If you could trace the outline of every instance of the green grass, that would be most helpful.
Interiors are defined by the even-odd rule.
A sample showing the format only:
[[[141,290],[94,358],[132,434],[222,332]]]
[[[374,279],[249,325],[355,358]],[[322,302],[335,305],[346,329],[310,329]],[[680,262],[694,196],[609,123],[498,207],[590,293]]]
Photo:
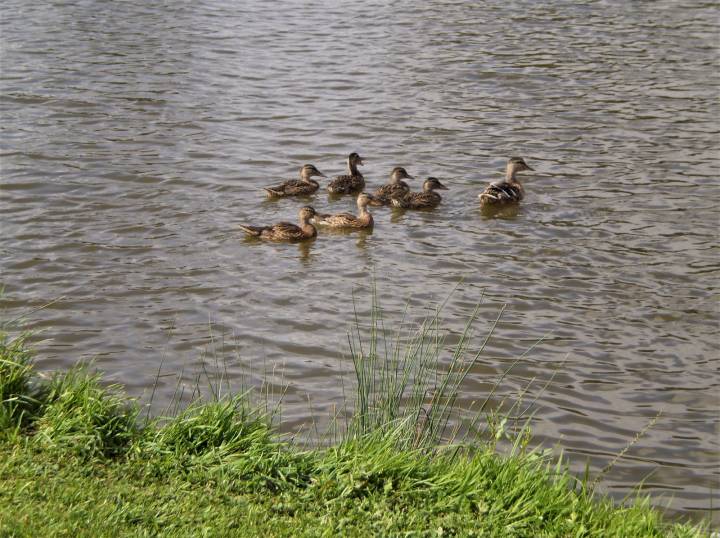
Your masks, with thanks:
[[[27,334],[13,338],[0,331],[0,403],[0,437],[16,436],[20,427],[26,423],[35,412],[39,403],[31,385],[32,377],[31,354],[25,344]]]
[[[111,457],[124,453],[136,435],[137,408],[117,393],[118,386],[100,387],[99,376],[90,374],[83,366],[62,374],[56,374],[44,389],[41,410],[33,424],[34,436],[36,442],[47,450],[63,454],[75,455],[87,458],[100,457]]]
[[[264,470],[244,464],[255,455],[188,460],[177,466],[161,458],[120,458],[90,462],[56,457],[28,440],[21,444],[0,444],[0,533],[4,536],[259,536],[365,536],[369,535],[430,536],[698,536],[700,532],[684,526],[665,527],[658,514],[644,505],[619,510],[607,502],[594,502],[570,488],[569,479],[551,480],[542,461],[501,459],[491,453],[479,453],[471,457],[455,459],[439,456],[430,459],[411,452],[393,450],[393,443],[384,438],[371,438],[337,447],[325,453],[299,455],[274,453],[275,461],[293,462],[303,481],[285,481],[278,472],[265,483]]]
[[[437,332],[421,330],[390,354],[378,353],[379,331],[361,353],[356,341],[355,363],[361,370],[363,361],[372,360],[373,368],[357,372],[360,394],[344,440],[329,448],[308,450],[278,439],[269,417],[252,407],[246,394],[195,403],[173,417],[151,419],[141,426],[137,405],[121,395],[117,387],[102,387],[99,377],[80,367],[42,382],[34,374],[24,339],[0,338],[0,389],[3,423],[0,438],[0,536],[540,536],[643,536],[702,536],[705,529],[667,522],[644,498],[625,508],[595,495],[546,453],[528,450],[519,439],[511,455],[498,454],[491,443],[472,443],[466,438],[448,445],[440,443],[459,382],[474,359],[461,359],[468,330],[448,362],[446,373],[438,377],[439,351],[443,347]],[[426,394],[429,378],[437,396],[416,398]],[[417,421],[419,407],[426,409],[423,422]]]

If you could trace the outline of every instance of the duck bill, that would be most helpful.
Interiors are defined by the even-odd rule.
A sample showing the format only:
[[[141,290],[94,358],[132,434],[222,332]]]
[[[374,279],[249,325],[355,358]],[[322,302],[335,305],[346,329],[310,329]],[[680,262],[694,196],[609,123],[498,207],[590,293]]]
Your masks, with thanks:
[[[531,171],[535,171],[535,169],[527,165],[526,164],[526,169]]]
[[[437,184],[437,188],[441,190],[450,190],[445,185],[439,182]]]
[[[326,178],[327,176],[321,172],[320,171],[316,171],[315,175],[321,177]]]

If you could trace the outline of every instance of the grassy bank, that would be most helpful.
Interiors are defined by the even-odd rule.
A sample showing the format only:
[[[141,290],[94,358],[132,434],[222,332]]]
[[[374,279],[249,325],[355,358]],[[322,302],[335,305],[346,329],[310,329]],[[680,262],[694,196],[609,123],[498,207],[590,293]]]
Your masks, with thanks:
[[[268,417],[254,410],[242,395],[194,404],[172,418],[138,421],[138,408],[114,387],[102,387],[97,377],[80,368],[43,380],[34,373],[31,356],[21,338],[0,337],[0,536],[516,536],[702,536],[696,527],[664,523],[660,514],[641,501],[627,508],[595,496],[546,455],[518,448],[511,456],[501,456],[488,444],[437,446],[435,433],[445,409],[440,402],[452,403],[452,392],[438,390],[437,414],[425,411],[423,421],[410,421],[385,402],[390,394],[404,400],[402,387],[410,386],[413,355],[402,355],[409,360],[405,368],[386,369],[379,379],[385,379],[383,412],[357,418],[344,440],[332,448],[308,450],[281,441],[272,431]],[[456,372],[448,386],[463,377],[463,368],[450,365]],[[377,397],[377,389],[359,394],[367,401]],[[415,347],[431,354],[420,339]],[[360,368],[358,378],[370,373]]]

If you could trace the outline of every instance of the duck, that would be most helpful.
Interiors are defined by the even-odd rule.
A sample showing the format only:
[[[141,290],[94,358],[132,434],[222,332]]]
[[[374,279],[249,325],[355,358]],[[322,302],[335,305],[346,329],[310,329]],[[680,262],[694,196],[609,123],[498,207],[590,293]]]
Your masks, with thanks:
[[[348,174],[337,176],[329,183],[327,189],[330,193],[339,194],[347,194],[362,191],[365,186],[364,176],[358,171],[357,166],[364,164],[362,159],[358,153],[354,152],[349,155],[347,160]]]
[[[409,192],[403,196],[391,199],[391,203],[395,207],[406,209],[416,209],[435,208],[440,204],[442,197],[434,190],[448,190],[448,188],[444,185],[435,177],[430,177],[424,181],[422,192]]]
[[[370,194],[363,192],[357,198],[358,215],[356,216],[350,213],[332,214],[316,214],[313,220],[317,224],[333,228],[354,229],[364,229],[372,227],[374,223],[372,214],[367,209],[373,198]]]
[[[511,157],[507,163],[505,180],[497,182],[491,183],[482,193],[478,195],[481,207],[502,205],[516,203],[520,202],[524,197],[524,188],[517,179],[516,175],[520,172],[528,170],[533,171],[534,169],[529,166],[522,157]]]
[[[315,208],[308,206],[303,206],[299,212],[299,226],[288,222],[282,222],[267,226],[259,226],[241,225],[240,227],[248,236],[257,238],[268,241],[289,241],[287,242],[301,241],[314,238],[317,234],[317,230],[310,221],[316,214]]]
[[[303,195],[308,195],[317,191],[319,187],[319,183],[310,178],[314,176],[327,177],[322,173],[312,164],[306,164],[300,169],[300,180],[290,180],[276,186],[268,187],[264,188],[269,198]]]
[[[394,167],[390,175],[390,182],[382,186],[373,193],[371,204],[376,206],[391,205],[391,198],[401,198],[410,192],[409,185],[402,179],[414,179],[414,177],[408,174],[404,167]]]

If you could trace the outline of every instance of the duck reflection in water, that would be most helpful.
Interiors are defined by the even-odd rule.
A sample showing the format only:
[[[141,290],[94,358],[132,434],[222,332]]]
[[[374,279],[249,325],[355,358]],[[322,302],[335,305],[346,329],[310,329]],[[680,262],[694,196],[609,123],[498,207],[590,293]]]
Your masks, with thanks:
[[[482,217],[489,219],[506,219],[510,220],[516,218],[520,212],[520,204],[510,204],[508,205],[490,205],[480,206],[479,211]]]

